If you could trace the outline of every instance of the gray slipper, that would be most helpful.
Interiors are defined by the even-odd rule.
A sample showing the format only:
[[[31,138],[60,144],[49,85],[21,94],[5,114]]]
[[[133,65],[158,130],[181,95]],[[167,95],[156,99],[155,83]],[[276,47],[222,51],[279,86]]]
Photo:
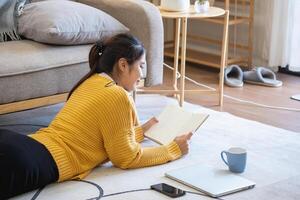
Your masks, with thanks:
[[[243,72],[244,82],[261,85],[272,87],[278,87],[282,86],[282,81],[277,80],[276,77],[275,73],[271,70],[265,67],[258,67],[253,70]]]
[[[241,69],[238,65],[230,65],[225,68],[224,75],[224,80],[225,84],[231,87],[242,87],[243,85],[243,73]]]

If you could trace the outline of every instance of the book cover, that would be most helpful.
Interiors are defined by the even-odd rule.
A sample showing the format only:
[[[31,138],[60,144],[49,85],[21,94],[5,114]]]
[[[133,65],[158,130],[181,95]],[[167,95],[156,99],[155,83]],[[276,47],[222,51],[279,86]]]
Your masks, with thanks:
[[[208,117],[208,114],[192,112],[191,111],[187,111],[180,107],[175,105],[169,105],[164,109],[160,115],[156,117],[159,122],[152,126],[145,134],[146,137],[160,144],[166,145],[173,141],[175,137],[185,134],[189,132],[195,132]]]

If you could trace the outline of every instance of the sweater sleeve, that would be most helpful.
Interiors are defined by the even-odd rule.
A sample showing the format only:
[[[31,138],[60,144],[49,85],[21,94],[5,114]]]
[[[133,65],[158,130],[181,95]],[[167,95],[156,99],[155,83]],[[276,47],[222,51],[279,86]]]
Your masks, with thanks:
[[[136,126],[134,127],[135,137],[136,141],[140,143],[141,142],[144,140],[144,135],[143,131],[142,126]]]
[[[130,168],[136,168],[156,165],[161,164],[177,159],[181,156],[181,152],[177,144],[174,141],[167,145],[158,146],[154,147],[142,148],[140,144],[137,142],[136,138],[139,135],[134,132],[138,130],[134,126],[134,110],[131,106],[129,102],[124,103],[119,103],[118,110],[115,114],[111,117],[113,121],[113,127],[106,127],[106,130],[110,133],[104,134],[104,146],[109,158],[114,165],[123,169]]]

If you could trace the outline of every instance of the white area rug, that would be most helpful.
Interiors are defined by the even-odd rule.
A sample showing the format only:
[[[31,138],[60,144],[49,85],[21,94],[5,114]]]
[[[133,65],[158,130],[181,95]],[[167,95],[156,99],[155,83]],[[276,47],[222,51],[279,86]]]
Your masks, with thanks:
[[[200,164],[210,165],[216,168],[223,169],[227,169],[225,165],[220,158],[220,152],[233,146],[239,146],[247,149],[248,155],[246,170],[241,176],[245,177],[257,183],[256,188],[222,197],[222,199],[230,200],[235,199],[268,199],[277,200],[300,199],[300,133],[293,132],[273,127],[260,123],[239,118],[227,113],[216,112],[196,105],[185,103],[184,108],[191,111],[209,113],[210,117],[208,119],[192,137],[190,153],[184,157],[176,161],[164,165],[132,170],[123,170],[112,167],[110,163],[106,164],[95,169],[85,180],[95,183],[103,188],[105,195],[112,193],[138,189],[148,188],[153,184],[164,182],[185,190],[196,191],[164,177],[164,173],[169,170],[193,164]],[[71,181],[63,183],[49,185],[40,192],[36,199],[50,200],[71,200],[96,199],[99,195],[99,191],[96,186],[88,183]],[[176,104],[177,102],[173,99],[156,95],[138,95],[136,102],[141,121],[144,121],[160,113],[163,107],[169,104]],[[149,190],[104,197],[103,199],[111,200],[122,199],[141,199],[145,200],[164,199],[171,199],[154,191]],[[212,198],[191,194],[187,194],[179,199],[210,199]],[[25,199],[32,199],[36,191],[13,198],[16,200]],[[147,145],[154,144],[149,141],[145,141],[142,145]]]

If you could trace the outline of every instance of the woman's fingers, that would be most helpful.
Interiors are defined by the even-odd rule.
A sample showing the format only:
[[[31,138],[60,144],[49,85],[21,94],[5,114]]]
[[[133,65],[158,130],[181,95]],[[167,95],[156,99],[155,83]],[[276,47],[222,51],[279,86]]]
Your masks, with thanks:
[[[146,123],[142,125],[143,132],[145,132],[149,130],[153,125],[159,122],[157,119],[158,118],[152,117],[151,119],[146,122]]]
[[[173,140],[176,142],[180,149],[183,155],[188,153],[189,149],[188,139],[189,141],[192,136],[192,132],[190,132],[188,133],[177,137]]]
[[[156,123],[159,122],[157,118],[156,117],[152,117],[151,120],[152,120]]]
[[[190,140],[193,134],[192,132],[188,132],[190,133],[186,134],[187,140]]]
[[[181,137],[182,139],[189,140],[190,140],[191,136],[192,138],[193,133],[191,132],[189,132],[189,133],[178,136]]]

